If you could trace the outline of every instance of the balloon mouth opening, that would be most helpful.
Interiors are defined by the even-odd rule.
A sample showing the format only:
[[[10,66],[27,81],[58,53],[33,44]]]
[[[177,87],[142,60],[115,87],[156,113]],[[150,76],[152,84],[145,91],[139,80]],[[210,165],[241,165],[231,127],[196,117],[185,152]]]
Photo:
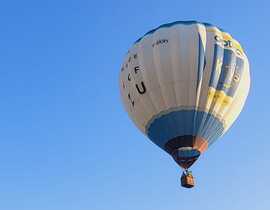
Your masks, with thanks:
[[[166,151],[171,155],[178,165],[184,169],[188,169],[190,166],[194,164],[199,157],[208,147],[208,142],[204,139],[197,136],[188,135],[184,136],[179,136],[168,141],[165,146]]]
[[[173,151],[171,155],[178,165],[185,169],[187,169],[196,162],[196,161],[199,157],[201,153],[196,149],[194,149],[190,147],[181,147],[183,148],[179,148],[174,151]]]

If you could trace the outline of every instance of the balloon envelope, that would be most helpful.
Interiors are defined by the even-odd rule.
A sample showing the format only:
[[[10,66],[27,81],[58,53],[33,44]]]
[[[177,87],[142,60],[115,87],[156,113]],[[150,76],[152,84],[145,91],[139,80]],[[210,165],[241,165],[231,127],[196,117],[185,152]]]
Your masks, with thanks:
[[[248,60],[241,46],[231,35],[219,28],[209,24],[192,21],[179,21],[162,25],[150,31],[135,42],[126,55],[120,72],[120,91],[125,108],[131,118],[136,125],[151,141],[170,154],[181,167],[188,169],[208,147],[227,131],[239,114],[242,109],[248,94],[250,84],[249,65]]]

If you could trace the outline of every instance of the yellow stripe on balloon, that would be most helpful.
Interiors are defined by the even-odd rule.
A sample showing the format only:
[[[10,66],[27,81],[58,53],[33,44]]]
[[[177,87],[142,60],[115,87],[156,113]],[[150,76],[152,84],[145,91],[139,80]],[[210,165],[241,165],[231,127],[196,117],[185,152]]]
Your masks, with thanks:
[[[223,109],[230,105],[233,99],[233,98],[229,96],[223,91],[216,90],[215,88],[211,87],[210,87],[208,91],[207,103],[206,108],[208,110],[213,109],[213,107],[210,107],[214,105],[216,107]]]

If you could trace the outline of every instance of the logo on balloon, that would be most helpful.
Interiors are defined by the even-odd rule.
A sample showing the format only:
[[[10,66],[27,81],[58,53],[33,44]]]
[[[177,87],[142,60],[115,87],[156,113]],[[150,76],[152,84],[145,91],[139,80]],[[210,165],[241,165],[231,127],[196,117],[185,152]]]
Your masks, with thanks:
[[[233,48],[235,49],[237,54],[240,55],[244,54],[242,53],[242,49],[239,43],[235,42],[232,38],[226,35],[223,36],[225,37],[221,37],[217,35],[215,35],[214,39],[215,37],[215,39],[218,43],[222,43],[223,46],[229,48]]]

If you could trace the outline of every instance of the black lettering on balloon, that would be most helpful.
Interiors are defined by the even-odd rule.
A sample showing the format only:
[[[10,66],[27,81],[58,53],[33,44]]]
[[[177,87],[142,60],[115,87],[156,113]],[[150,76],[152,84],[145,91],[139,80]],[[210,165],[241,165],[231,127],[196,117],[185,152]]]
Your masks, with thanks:
[[[139,84],[136,84],[136,88],[137,90],[140,94],[144,94],[146,92],[146,88],[143,81],[141,83],[141,90],[138,85]]]
[[[128,97],[133,107],[134,107],[135,102],[133,102],[135,101],[131,99],[130,93],[128,93]]]
[[[168,43],[168,39],[161,39],[159,40],[158,40],[152,44],[152,47],[154,47],[161,44],[165,44]]]
[[[128,81],[131,81],[130,72],[128,75]]]
[[[216,35],[214,38],[215,38],[215,40],[219,42],[220,41],[220,37]]]
[[[135,74],[138,74],[136,73],[140,70],[140,66],[135,66],[134,69]]]

